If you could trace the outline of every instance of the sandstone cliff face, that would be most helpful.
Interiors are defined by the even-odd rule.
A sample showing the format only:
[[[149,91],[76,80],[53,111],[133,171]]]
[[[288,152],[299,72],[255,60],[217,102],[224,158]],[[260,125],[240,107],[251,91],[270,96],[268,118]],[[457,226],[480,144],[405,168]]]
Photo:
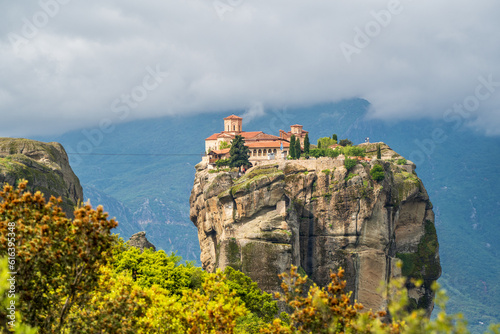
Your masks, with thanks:
[[[301,267],[313,281],[322,287],[329,282],[329,273],[341,266],[345,269],[349,290],[353,291],[353,297],[369,309],[378,310],[385,309],[387,302],[379,291],[380,282],[388,282],[390,278],[401,275],[424,279],[424,285],[420,288],[407,284],[413,306],[426,309],[429,315],[433,307],[433,293],[429,285],[441,275],[433,210],[425,188],[414,172],[415,167],[410,161],[405,165],[398,165],[394,162],[401,157],[383,143],[382,159],[358,165],[348,172],[340,159],[322,158],[315,160],[276,161],[252,168],[242,177],[226,172],[212,173],[202,164],[198,165],[191,197],[191,219],[197,227],[201,249],[201,261],[204,268],[209,271],[228,266],[241,270],[253,279],[266,291],[279,291],[280,282],[277,275],[289,269],[291,264]],[[379,183],[371,179],[369,171],[376,164],[383,165],[386,178]],[[364,145],[368,156],[375,156],[376,144]],[[402,272],[396,265],[396,257],[403,260]]]
[[[36,191],[40,191],[44,193],[47,199],[52,195],[56,197],[61,197],[63,201],[62,207],[68,216],[73,216],[74,207],[83,200],[83,191],[81,186],[79,180],[70,167],[67,155],[61,144],[57,143],[44,143],[32,140],[24,139],[0,138],[0,184],[7,183],[15,185],[17,181],[24,179],[28,180],[28,187],[32,192]]]

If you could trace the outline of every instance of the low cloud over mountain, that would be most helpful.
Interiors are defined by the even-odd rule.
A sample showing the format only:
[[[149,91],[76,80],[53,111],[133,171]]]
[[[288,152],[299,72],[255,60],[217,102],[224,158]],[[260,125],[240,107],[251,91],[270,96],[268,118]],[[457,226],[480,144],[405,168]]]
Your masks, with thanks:
[[[500,3],[490,0],[477,3],[446,0],[430,4],[407,0],[394,0],[363,2],[229,0],[141,1],[117,0],[97,1],[41,0],[35,3],[7,2],[0,5],[0,112],[2,116],[0,136],[23,136],[60,133],[81,127],[100,126],[136,119],[168,115],[240,109],[251,110],[251,114],[260,115],[262,110],[332,101],[355,97],[365,98],[373,105],[367,117],[396,120],[427,117],[442,118],[459,126],[468,124],[490,135],[500,135],[500,67],[498,60],[500,45],[496,41]]]

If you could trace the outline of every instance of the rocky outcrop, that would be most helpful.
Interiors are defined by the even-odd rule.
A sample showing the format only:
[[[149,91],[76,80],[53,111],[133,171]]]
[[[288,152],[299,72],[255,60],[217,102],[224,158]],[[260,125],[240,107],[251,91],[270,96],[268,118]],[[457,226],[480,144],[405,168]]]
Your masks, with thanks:
[[[143,231],[135,234],[131,236],[128,242],[127,242],[130,246],[138,248],[142,251],[147,248],[152,248],[154,252],[155,250],[156,252],[156,247],[150,242],[148,241],[146,237],[146,233]]]
[[[30,191],[41,191],[47,199],[53,196],[63,198],[62,207],[69,217],[73,216],[74,207],[83,200],[83,192],[79,180],[72,170],[69,164],[68,157],[62,145],[54,142],[50,143],[45,143],[27,139],[0,138],[0,184],[7,183],[14,185],[20,180],[24,179],[28,180],[28,187]]]
[[[191,219],[197,227],[201,250],[201,261],[204,268],[209,271],[230,266],[247,274],[266,291],[280,291],[280,282],[277,275],[289,269],[291,264],[301,267],[313,281],[322,287],[328,283],[330,272],[342,267],[346,270],[346,277],[354,298],[370,309],[377,310],[385,309],[387,301],[379,290],[380,283],[401,275],[423,279],[424,283],[419,289],[408,282],[407,286],[413,305],[427,310],[428,314],[432,311],[434,295],[430,287],[441,273],[432,205],[421,181],[414,172],[415,165],[400,156],[382,143],[382,159],[376,159],[376,144],[362,144],[371,160],[347,170],[341,158],[322,158],[315,160],[276,161],[249,169],[245,175],[239,178],[236,173],[210,171],[205,164],[198,164],[191,196]],[[375,182],[369,172],[377,163],[384,168],[385,180]],[[397,257],[404,262],[401,270],[396,264]]]

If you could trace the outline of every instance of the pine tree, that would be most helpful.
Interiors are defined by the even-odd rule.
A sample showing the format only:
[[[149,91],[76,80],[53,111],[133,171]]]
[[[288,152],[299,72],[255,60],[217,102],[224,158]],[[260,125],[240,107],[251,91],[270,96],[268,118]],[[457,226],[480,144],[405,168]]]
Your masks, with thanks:
[[[249,157],[249,150],[247,146],[245,146],[245,142],[242,136],[236,135],[232,142],[232,145],[230,151],[230,166],[233,167],[250,166]]]
[[[301,144],[299,139],[298,138],[295,142],[295,158],[298,159],[300,158],[301,154]]]
[[[307,132],[306,135],[304,139],[304,152],[305,154],[309,154],[310,147],[310,143],[309,138]]]
[[[381,150],[380,143],[377,147],[377,159],[381,159]]]
[[[290,139],[290,143],[289,154],[292,159],[294,159],[296,158],[296,154],[295,149],[296,149],[295,142],[295,135],[292,135]]]

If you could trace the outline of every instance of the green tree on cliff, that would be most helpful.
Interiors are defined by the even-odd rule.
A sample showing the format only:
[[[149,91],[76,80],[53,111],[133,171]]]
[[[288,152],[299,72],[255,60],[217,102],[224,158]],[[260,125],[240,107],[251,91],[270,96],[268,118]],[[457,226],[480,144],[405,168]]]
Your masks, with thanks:
[[[337,143],[338,139],[337,134],[333,134],[332,136],[332,140],[336,141]]]
[[[310,143],[309,138],[307,132],[306,135],[304,139],[304,152],[305,154],[309,154],[310,148]]]
[[[352,146],[353,144],[353,142],[348,139],[343,139],[339,141],[339,145],[344,146],[344,147],[347,146]]]
[[[300,158],[301,154],[301,146],[300,139],[297,139],[295,142],[295,158],[298,159]]]
[[[318,139],[318,148],[322,148],[326,149],[337,143],[336,141],[329,137],[323,137]]]
[[[296,157],[296,155],[295,148],[296,150],[295,141],[295,135],[292,135],[290,139],[289,156],[293,159],[297,158]]]
[[[377,147],[377,159],[381,159],[381,150],[380,143]]]
[[[250,166],[249,157],[249,150],[247,146],[245,146],[245,142],[242,136],[236,135],[232,142],[232,145],[230,151],[230,166],[233,167]]]

